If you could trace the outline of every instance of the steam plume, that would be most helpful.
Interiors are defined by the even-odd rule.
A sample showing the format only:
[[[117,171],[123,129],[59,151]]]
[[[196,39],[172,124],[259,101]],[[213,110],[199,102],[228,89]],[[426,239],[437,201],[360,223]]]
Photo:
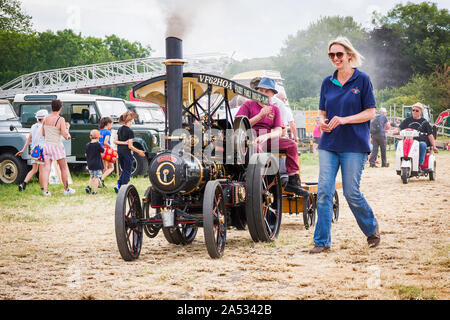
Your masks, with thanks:
[[[195,21],[195,11],[193,8],[197,7],[196,1],[189,1],[189,2],[178,0],[164,2],[162,6],[163,12],[165,16],[166,28],[166,37],[176,37],[182,39],[187,36],[192,27],[192,26]]]

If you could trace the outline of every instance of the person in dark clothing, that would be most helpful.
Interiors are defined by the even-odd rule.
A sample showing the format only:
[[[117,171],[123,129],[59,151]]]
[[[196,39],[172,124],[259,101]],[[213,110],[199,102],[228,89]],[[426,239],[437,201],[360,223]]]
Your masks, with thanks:
[[[140,150],[133,146],[134,133],[130,127],[132,124],[134,119],[138,117],[136,113],[129,111],[121,115],[119,119],[119,123],[123,125],[119,129],[117,135],[114,142],[118,147],[118,156],[119,164],[122,170],[117,184],[114,188],[115,192],[118,193],[121,186],[129,183],[131,177],[131,173],[133,161],[133,156],[131,151],[137,152],[140,156],[145,157],[145,151]]]
[[[400,124],[395,133],[398,133],[402,130],[409,128],[414,129],[420,132],[420,136],[413,139],[420,141],[419,142],[419,169],[423,163],[425,159],[426,154],[426,150],[428,146],[432,147],[434,152],[437,153],[439,152],[436,146],[435,141],[433,134],[433,130],[430,124],[427,120],[422,117],[424,105],[419,102],[412,106],[412,117],[408,117]]]
[[[369,161],[371,167],[376,167],[376,162],[378,154],[378,148],[380,148],[381,152],[382,167],[389,167],[389,163],[387,162],[386,153],[386,132],[390,127],[387,117],[386,118],[387,111],[385,108],[381,108],[380,111],[371,122],[370,132],[372,141],[373,147]]]
[[[97,130],[92,130],[90,133],[90,137],[91,141],[86,145],[86,156],[87,164],[89,171],[90,175],[90,179],[88,185],[85,189],[86,193],[96,195],[99,183],[100,177],[101,179],[102,171],[104,168],[102,159],[101,155],[104,151],[104,149],[99,142],[100,132]]]

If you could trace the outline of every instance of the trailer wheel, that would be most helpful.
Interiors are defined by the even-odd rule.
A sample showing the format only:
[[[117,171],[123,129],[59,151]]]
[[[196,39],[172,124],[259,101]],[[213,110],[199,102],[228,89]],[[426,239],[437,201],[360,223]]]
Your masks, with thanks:
[[[222,257],[224,253],[226,242],[227,225],[223,191],[219,181],[209,181],[206,186],[203,201],[203,228],[205,241],[207,248],[207,250],[211,258],[216,259]]]
[[[249,231],[253,241],[272,242],[277,237],[281,226],[282,210],[282,203],[281,184],[277,160],[272,154],[266,153],[254,154],[250,160],[246,179],[247,189],[246,216]]]
[[[339,197],[337,192],[336,190],[334,195],[333,202],[333,208],[332,223],[334,223],[338,222],[339,216]]]
[[[116,200],[115,213],[115,231],[118,248],[122,258],[126,261],[132,261],[138,259],[141,251],[143,236],[143,227],[139,223],[139,221],[143,216],[139,195],[136,188],[132,185],[121,186]]]
[[[8,152],[0,155],[0,184],[18,184],[22,182],[25,178],[27,173],[27,167],[26,162],[19,157],[17,157],[12,153]]]
[[[303,214],[304,226],[306,230],[309,230],[309,228],[314,226],[316,222],[316,204],[315,197],[317,197],[313,194],[310,194],[307,201],[303,201]]]
[[[150,195],[151,187],[148,187],[144,195],[144,199],[143,204],[142,206],[145,219],[147,220],[151,218],[150,213]],[[145,234],[150,238],[155,238],[158,234],[162,227],[162,225],[144,225],[143,228]],[[157,217],[160,213],[160,209],[158,208],[157,207],[155,217]]]

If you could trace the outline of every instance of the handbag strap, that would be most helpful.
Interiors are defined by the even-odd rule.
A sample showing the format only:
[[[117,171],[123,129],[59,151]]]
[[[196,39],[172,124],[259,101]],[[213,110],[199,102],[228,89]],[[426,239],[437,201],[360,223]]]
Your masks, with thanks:
[[[41,128],[37,131],[39,131],[39,133],[37,141],[37,146],[41,145],[39,144],[42,137],[43,128],[44,126],[44,121],[41,125]]]

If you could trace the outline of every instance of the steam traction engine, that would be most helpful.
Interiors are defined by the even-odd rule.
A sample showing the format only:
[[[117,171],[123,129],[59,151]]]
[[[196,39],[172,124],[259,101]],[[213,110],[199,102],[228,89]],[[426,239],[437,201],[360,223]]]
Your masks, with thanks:
[[[239,95],[268,104],[268,97],[230,80],[212,75],[197,73],[183,73],[182,47],[180,39],[169,37],[166,41],[166,75],[148,80],[134,87],[133,91],[136,98],[164,105],[166,116],[166,151],[156,155],[148,155],[150,186],[145,192],[142,202],[134,185],[122,186],[118,194],[115,211],[115,224],[116,238],[120,254],[125,261],[137,260],[140,253],[144,234],[153,239],[161,230],[167,241],[174,244],[190,245],[196,236],[199,227],[203,227],[205,242],[209,255],[213,258],[220,258],[224,253],[227,230],[231,226],[243,231],[247,226],[253,241],[273,241],[279,233],[282,213],[282,197],[278,161],[271,153],[253,153],[253,137],[249,120],[245,117],[233,118],[229,104],[232,98]]]

